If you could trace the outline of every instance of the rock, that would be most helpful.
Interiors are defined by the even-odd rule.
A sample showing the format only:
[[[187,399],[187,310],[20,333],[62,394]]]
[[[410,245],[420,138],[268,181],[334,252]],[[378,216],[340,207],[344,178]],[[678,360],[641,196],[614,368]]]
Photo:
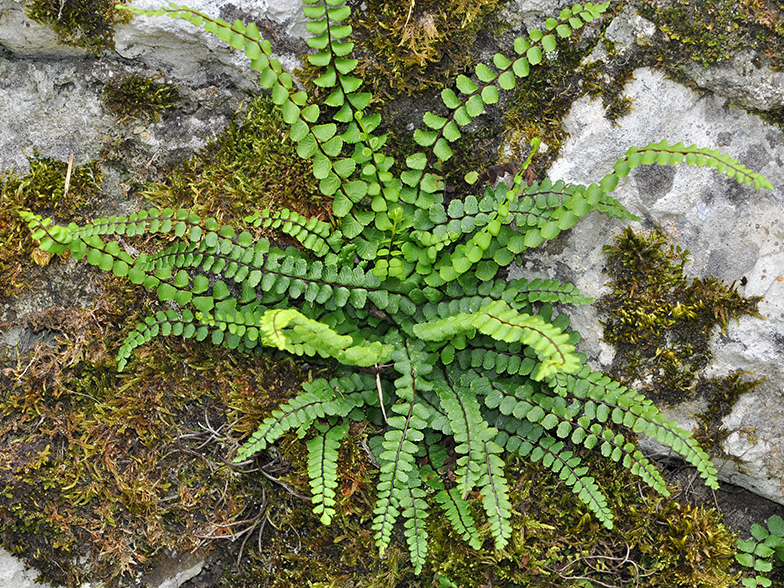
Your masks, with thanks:
[[[151,588],[178,588],[201,573],[205,565],[205,558],[201,552],[195,553],[175,554],[161,560],[153,571],[137,580],[139,585]],[[0,547],[0,588],[50,588],[50,584],[36,582],[37,572],[26,568],[24,562]],[[87,582],[80,588],[93,588],[92,584]]]
[[[44,585],[36,583],[36,578],[38,574],[31,570],[27,569],[22,561],[6,551],[0,548],[0,587],[5,588],[44,588]]]
[[[242,52],[233,49],[213,35],[185,20],[137,15],[128,25],[117,25],[115,32],[115,51],[123,57],[143,62],[149,67],[159,69],[180,80],[186,80],[192,85],[201,85],[209,80],[224,79],[245,88],[255,88],[257,75]],[[230,3],[220,0],[197,0],[187,6],[204,13],[233,23],[237,18],[245,23],[258,22],[262,38],[270,38],[284,68],[290,71],[300,65],[298,56],[308,50],[303,42],[281,42],[279,31],[294,37],[307,36],[300,0],[288,0],[270,3],[242,1]],[[156,9],[167,4],[159,0],[135,0],[128,5],[141,9]],[[278,25],[273,32],[268,25],[270,21]]]
[[[38,24],[25,15],[23,3],[12,0],[0,0],[0,44],[12,52],[23,57],[80,57],[88,53],[85,49],[64,45],[59,42],[58,35],[48,27]]]
[[[36,148],[43,155],[66,161],[71,153],[75,153],[75,165],[99,158],[102,151],[121,144],[127,149],[132,147],[146,159],[139,172],[153,162],[159,165],[174,162],[202,147],[224,129],[244,97],[239,90],[209,86],[193,89],[183,85],[179,89],[183,98],[176,109],[157,122],[145,120],[122,124],[104,108],[100,95],[104,84],[136,72],[148,76],[155,73],[106,59],[94,59],[39,61],[8,59],[0,56],[0,171],[13,168],[18,174],[28,171],[27,156],[32,156]]]
[[[570,137],[550,171],[550,178],[585,184],[600,180],[631,145],[640,146],[664,139],[720,149],[768,177],[775,187],[772,191],[755,191],[711,170],[685,167],[640,167],[620,182],[614,196],[642,219],[646,226],[656,225],[669,228],[677,237],[679,245],[692,251],[687,273],[692,276],[715,276],[729,283],[747,276],[748,283],[740,292],[747,296],[766,296],[759,308],[766,320],[747,317],[729,325],[725,336],[717,336],[712,347],[714,361],[711,375],[725,375],[742,368],[768,380],[741,399],[724,421],[731,433],[723,447],[730,458],[717,460],[722,479],[731,481],[784,505],[784,258],[784,138],[780,130],[741,110],[730,108],[728,99],[696,93],[665,78],[660,72],[644,68],[635,71],[635,80],[626,86],[626,93],[635,100],[633,111],[613,124],[604,118],[601,101],[585,98],[575,101],[564,125]],[[588,296],[599,297],[608,278],[603,272],[602,246],[626,224],[595,213],[585,218],[561,241],[532,254],[524,270],[573,282]],[[595,308],[585,305],[572,312],[574,326],[584,335],[582,349],[598,369],[608,368],[614,351],[600,340],[601,332]],[[693,416],[692,406],[676,406],[666,412],[686,425]]]
[[[656,28],[654,24],[637,13],[632,6],[627,4],[608,26],[605,32],[605,39],[612,44],[618,58],[622,58],[638,46],[651,44]],[[604,44],[599,43],[591,54],[591,60],[602,58],[607,55],[607,50]]]
[[[784,106],[784,72],[774,71],[770,68],[770,61],[760,56],[754,50],[745,50],[734,56],[730,61],[718,63],[706,68],[695,62],[689,63],[681,67],[681,71],[699,87],[732,99],[735,103],[747,108],[763,111],[770,111]]]

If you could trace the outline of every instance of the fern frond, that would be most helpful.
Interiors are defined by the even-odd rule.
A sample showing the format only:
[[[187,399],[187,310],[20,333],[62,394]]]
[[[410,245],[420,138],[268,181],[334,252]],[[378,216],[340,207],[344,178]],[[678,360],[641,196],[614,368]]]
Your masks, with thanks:
[[[508,543],[512,531],[510,522],[511,516],[511,507],[508,494],[508,486],[503,471],[504,461],[497,455],[502,452],[502,448],[493,441],[483,440],[483,451],[485,458],[480,479],[478,483],[482,497],[482,504],[487,514],[492,536],[495,541],[495,546],[497,550],[503,549]]]
[[[408,544],[411,561],[415,574],[419,574],[426,560],[428,541],[428,535],[425,525],[425,520],[428,515],[428,505],[425,499],[426,493],[420,486],[421,482],[419,476],[411,476],[408,491],[401,499],[399,505],[404,522],[404,535]]]
[[[319,379],[303,384],[303,392],[289,402],[284,404],[261,423],[257,430],[238,450],[234,461],[238,463],[247,460],[253,455],[263,450],[289,430],[297,428],[302,436],[315,420],[326,416],[345,417],[355,408],[360,406],[364,403],[361,392],[342,392],[335,388],[341,382]]]
[[[446,413],[449,420],[449,429],[457,445],[454,450],[460,455],[457,460],[458,469],[456,482],[459,493],[465,499],[482,475],[482,464],[485,460],[483,440],[493,438],[498,431],[489,427],[482,416],[479,404],[473,391],[461,382],[459,394],[449,382],[436,382],[435,390],[440,399],[440,405]]]
[[[393,405],[392,410],[398,415],[388,419],[388,429],[381,444],[381,452],[377,457],[380,468],[378,491],[372,528],[376,532],[374,537],[381,556],[385,553],[390,541],[393,528],[406,501],[410,500],[410,477],[419,475],[415,462],[414,454],[418,451],[418,444],[424,437],[422,430],[427,426],[427,420],[421,417],[421,405],[418,411],[415,400],[406,403]]]
[[[154,317],[147,317],[144,323],[139,323],[127,336],[117,354],[118,364],[117,368],[119,372],[125,368],[134,349],[148,342],[155,336],[181,336],[187,339],[197,335],[198,323],[192,312],[184,308],[179,315],[172,308],[165,311],[157,311]],[[205,331],[203,338],[207,336]]]
[[[413,327],[414,333],[423,340],[436,341],[449,340],[459,335],[471,336],[477,331],[498,340],[509,342],[519,342],[534,349],[542,361],[533,377],[536,381],[560,371],[570,372],[579,369],[581,362],[578,356],[573,353],[574,347],[568,343],[569,335],[554,327],[540,317],[520,314],[503,301],[495,301],[472,313],[460,313],[452,317],[418,324]]]
[[[499,437],[498,441],[509,451],[515,451],[523,457],[529,457],[533,461],[541,460],[543,464],[557,474],[562,481],[571,488],[573,493],[594,513],[599,521],[608,529],[613,528],[613,515],[607,503],[607,499],[593,477],[589,475],[588,467],[581,465],[581,459],[570,450],[565,450],[563,442],[544,434],[543,428],[536,424],[512,418],[502,418],[495,423],[507,433]]]
[[[285,208],[279,212],[272,212],[268,209],[245,218],[245,222],[252,224],[253,226],[277,229],[288,235],[297,239],[303,247],[313,252],[316,256],[323,257],[331,250],[339,251],[342,244],[342,235],[339,231],[333,232],[329,224],[314,218],[309,219],[291,210]]]
[[[751,170],[732,157],[722,154],[719,149],[699,148],[695,145],[686,146],[681,142],[672,146],[665,140],[658,143],[651,143],[643,148],[631,147],[623,157],[619,159],[614,166],[614,172],[606,176],[602,181],[601,185],[616,185],[619,177],[626,177],[631,170],[643,165],[676,165],[682,163],[691,166],[715,168],[719,172],[730,178],[735,178],[739,184],[753,185],[755,189],[773,189],[772,184],[762,175]]]
[[[667,420],[664,414],[646,397],[634,392],[603,375],[592,371],[587,366],[577,373],[556,378],[557,388],[584,402],[586,425],[589,420],[601,423],[611,421],[616,424],[625,426],[636,433],[643,433],[670,447],[698,470],[706,485],[712,488],[718,488],[717,471],[706,453],[697,443],[689,432],[679,427],[674,420]],[[609,455],[619,455],[608,446]]]
[[[335,489],[338,485],[337,474],[338,449],[341,441],[348,432],[348,426],[344,424],[338,425],[335,419],[330,419],[330,425],[314,425],[321,432],[311,440],[307,442],[308,456],[308,471],[312,496],[313,511],[316,515],[320,515],[320,520],[324,525],[329,525],[335,513]]]
[[[298,355],[331,357],[344,364],[367,367],[386,362],[392,356],[392,348],[377,341],[360,346],[354,345],[352,337],[339,334],[323,323],[310,319],[296,309],[273,309],[262,311],[235,311],[208,313],[197,313],[197,318],[207,325],[240,337],[248,333],[252,341],[258,338],[263,345],[271,346]]]
[[[468,503],[461,495],[459,489],[454,487],[447,490],[437,472],[445,469],[446,452],[442,444],[428,443],[428,456],[432,466],[425,465],[420,468],[421,476],[428,486],[437,491],[435,499],[442,508],[455,532],[475,550],[481,549],[483,541],[477,531],[475,522]]]

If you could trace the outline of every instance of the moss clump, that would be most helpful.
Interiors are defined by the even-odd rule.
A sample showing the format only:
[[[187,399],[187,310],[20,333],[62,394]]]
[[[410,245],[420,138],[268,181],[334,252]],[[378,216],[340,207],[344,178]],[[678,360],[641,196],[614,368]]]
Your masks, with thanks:
[[[25,11],[28,17],[38,23],[49,27],[55,31],[62,43],[85,48],[96,53],[102,50],[114,48],[114,25],[130,22],[131,14],[116,10],[115,5],[118,3],[114,0],[30,0],[25,5]]]
[[[373,500],[367,489],[373,487],[374,467],[362,445],[368,432],[356,424],[347,447],[341,452],[338,512],[330,527],[321,526],[308,504],[287,493],[279,493],[276,508],[269,510],[269,521],[261,541],[247,548],[245,560],[236,568],[226,569],[220,588],[250,588],[261,584],[274,588],[290,588],[308,585],[321,587],[406,588],[440,586],[471,588],[482,585],[513,588],[564,586],[607,585],[633,585],[642,588],[731,587],[735,538],[719,521],[719,516],[711,509],[680,504],[639,488],[630,473],[592,463],[598,482],[606,489],[616,511],[616,528],[608,532],[570,492],[561,492],[558,477],[540,466],[511,459],[506,473],[514,483],[510,491],[515,515],[513,541],[502,551],[474,551],[454,535],[448,523],[435,511],[427,520],[430,548],[428,563],[420,576],[415,576],[403,550],[402,530],[392,544],[386,561],[377,559],[367,521],[372,518]],[[283,453],[291,460],[293,472],[282,480],[303,492],[308,487],[298,439],[282,445]]]
[[[224,134],[172,172],[167,182],[147,186],[143,191],[144,198],[159,205],[188,208],[201,215],[214,217],[226,223],[238,224],[254,210],[288,207],[308,216],[317,216],[323,220],[328,214],[317,184],[312,178],[311,162],[303,160],[296,154],[296,147],[283,130],[285,125],[279,112],[268,97],[258,96],[253,99],[245,116],[234,120]]]
[[[724,330],[730,320],[746,315],[760,317],[758,307],[761,297],[745,298],[738,293],[733,284],[728,286],[715,278],[687,280],[682,271],[690,253],[671,243],[667,235],[660,230],[638,233],[627,227],[605,251],[608,256],[607,271],[611,278],[612,291],[596,303],[607,318],[604,322],[604,340],[617,348],[611,372],[614,378],[636,387],[659,403],[672,404],[695,398],[705,398],[710,408],[701,418],[700,441],[715,449],[723,438],[720,428],[721,417],[728,414],[737,397],[761,381],[743,383],[739,373],[724,378],[706,379],[703,373],[711,359],[709,344],[716,326]]]
[[[105,85],[102,94],[102,99],[108,110],[122,119],[135,118],[147,118],[157,121],[162,113],[174,106],[180,98],[178,88],[157,82],[150,78],[134,74]]]
[[[715,62],[729,59],[741,50],[752,49],[772,62],[775,67],[781,67],[784,59],[784,2],[765,0],[677,0],[665,3],[658,0],[642,0],[642,15],[656,23],[662,35],[661,41],[656,44],[660,62],[671,71],[684,62],[695,61],[707,67]]]
[[[352,74],[362,78],[378,105],[404,94],[410,95],[428,89],[441,88],[475,61],[466,48],[472,45],[478,32],[491,26],[493,12],[504,6],[507,0],[413,0],[402,2],[388,2],[384,0],[368,0],[364,2],[350,1],[352,8],[352,41],[356,42],[353,56],[359,59],[359,66]]]
[[[723,454],[722,442],[728,437],[730,432],[724,427],[722,421],[724,417],[730,414],[735,404],[740,397],[765,381],[764,377],[758,380],[743,378],[751,373],[739,370],[726,376],[699,380],[695,388],[695,394],[699,397],[707,398],[709,402],[708,408],[702,413],[697,415],[698,425],[693,434],[702,447],[716,454]]]
[[[112,280],[102,300],[90,309],[66,308],[28,316],[23,326],[50,340],[5,363],[0,371],[0,435],[6,442],[0,450],[0,534],[4,548],[24,556],[50,582],[77,587],[87,579],[118,587],[150,567],[154,558],[170,552],[210,547],[211,541],[239,536],[264,502],[266,483],[260,475],[241,475],[237,468],[225,462],[226,451],[234,445],[233,434],[243,434],[257,425],[253,415],[265,414],[287,397],[302,377],[288,362],[224,353],[209,346],[185,344],[175,339],[160,340],[150,347],[129,375],[118,375],[113,353],[145,302],[135,299],[136,292]]]
[[[0,172],[0,298],[16,295],[23,288],[33,266],[32,261],[40,265],[46,265],[51,257],[37,249],[24,222],[17,215],[18,210],[31,210],[69,220],[84,218],[80,214],[85,206],[91,204],[99,193],[103,175],[97,162],[93,161],[72,167],[69,177],[67,163],[36,153],[28,159],[31,171],[25,175],[17,175],[10,172]],[[66,179],[68,175],[68,189],[66,192]]]

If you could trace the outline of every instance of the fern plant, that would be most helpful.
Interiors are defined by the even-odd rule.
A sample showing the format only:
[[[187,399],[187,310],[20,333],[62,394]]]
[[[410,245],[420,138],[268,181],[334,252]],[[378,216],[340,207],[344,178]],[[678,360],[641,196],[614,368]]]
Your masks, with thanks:
[[[377,133],[381,116],[364,113],[372,97],[351,74],[358,62],[351,58],[349,8],[339,0],[305,0],[311,64],[323,69],[314,82],[326,98],[318,104],[285,72],[254,24],[229,23],[180,5],[138,13],[187,19],[244,52],[281,111],[300,157],[312,160],[314,177],[324,195],[331,197],[336,227],[291,211],[257,211],[245,220],[252,226],[273,228],[295,239],[301,246],[281,249],[268,240],[183,210],[151,209],[127,216],[98,219],[83,225],[59,226],[30,212],[21,212],[45,252],[70,254],[151,290],[168,306],[135,327],[118,352],[118,369],[126,369],[135,349],[157,335],[195,338],[247,353],[271,348],[330,363],[334,376],[306,382],[300,394],[267,417],[233,457],[238,463],[249,459],[291,430],[306,437],[314,513],[327,525],[335,514],[338,448],[351,419],[371,419],[386,431],[371,443],[380,468],[372,529],[382,557],[400,521],[416,573],[422,569],[427,554],[427,516],[435,502],[461,537],[477,550],[483,545],[481,515],[497,550],[510,542],[512,514],[503,456],[512,452],[551,468],[608,529],[614,518],[584,456],[589,449],[625,467],[660,494],[669,494],[661,474],[635,445],[634,434],[644,434],[666,444],[696,468],[709,486],[717,487],[716,470],[689,433],[667,419],[647,398],[590,369],[575,348],[580,334],[568,331],[568,315],[554,313],[553,304],[588,303],[574,286],[553,280],[505,280],[503,270],[525,251],[559,235],[593,210],[624,219],[635,219],[611,194],[619,180],[641,164],[709,166],[756,188],[771,188],[766,179],[718,151],[663,142],[629,150],[600,182],[585,186],[546,181],[529,184],[523,177],[536,146],[511,183],[477,189],[470,196],[449,199],[442,177],[462,130],[499,99],[499,90],[509,90],[565,38],[603,14],[609,4],[576,4],[514,42],[514,55],[499,54],[441,93],[441,114],[427,113],[413,136],[419,148],[406,157],[402,173],[392,174],[394,159],[385,154],[386,135]],[[120,238],[163,236],[167,246],[155,254],[131,256],[117,243]]]
[[[772,585],[772,581],[765,575],[769,573],[776,567],[784,566],[784,519],[777,515],[772,515],[767,522],[767,527],[756,523],[752,525],[751,530],[752,537],[747,540],[738,540],[737,544],[738,552],[735,556],[736,561],[746,568],[756,573],[754,577],[744,577],[741,584],[747,588],[753,588],[759,586],[766,588]]]

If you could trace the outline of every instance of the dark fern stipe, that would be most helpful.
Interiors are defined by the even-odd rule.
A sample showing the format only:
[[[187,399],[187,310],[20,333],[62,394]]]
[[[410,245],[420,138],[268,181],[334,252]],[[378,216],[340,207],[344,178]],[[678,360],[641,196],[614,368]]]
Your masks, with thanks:
[[[621,465],[664,496],[669,493],[659,471],[637,448],[633,435],[644,434],[666,444],[696,468],[708,486],[717,487],[716,470],[689,433],[670,421],[645,397],[590,369],[575,348],[580,334],[569,331],[567,314],[554,315],[552,305],[589,303],[572,285],[552,280],[504,280],[498,274],[518,256],[569,229],[592,210],[624,219],[635,219],[611,194],[620,179],[642,164],[707,166],[756,188],[772,188],[766,179],[718,151],[663,142],[629,150],[606,177],[588,186],[545,181],[528,185],[523,164],[511,186],[501,183],[460,199],[445,199],[443,172],[462,129],[499,99],[499,90],[510,90],[577,28],[602,16],[609,4],[576,4],[514,42],[514,55],[495,54],[491,65],[479,64],[471,77],[461,75],[441,94],[446,116],[427,113],[414,137],[418,150],[406,157],[402,173],[394,176],[378,114],[364,114],[372,97],[351,74],[358,62],[351,57],[349,9],[341,0],[306,0],[311,65],[322,69],[314,83],[326,98],[319,105],[283,70],[254,24],[231,23],[179,6],[138,13],[187,19],[244,52],[281,111],[300,157],[312,160],[314,180],[331,202],[338,228],[289,210],[256,212],[245,221],[293,236],[301,246],[284,249],[187,210],[151,209],[127,216],[98,219],[83,225],[60,226],[29,212],[21,212],[45,252],[67,253],[155,292],[168,306],[135,327],[118,352],[119,369],[129,368],[135,349],[156,336],[194,338],[249,354],[269,347],[329,363],[334,377],[307,382],[299,395],[271,414],[233,457],[236,462],[247,460],[293,429],[306,435],[314,513],[327,525],[335,513],[338,449],[352,419],[371,419],[386,429],[372,444],[379,468],[373,531],[382,556],[401,520],[414,569],[421,571],[427,552],[427,517],[435,502],[461,537],[476,549],[484,544],[479,528],[487,528],[497,550],[510,541],[512,517],[503,457],[511,452],[551,468],[608,529],[614,517],[580,449],[594,450]],[[117,243],[120,238],[165,236],[165,249],[133,258]],[[455,463],[454,476],[446,476],[446,462]]]

